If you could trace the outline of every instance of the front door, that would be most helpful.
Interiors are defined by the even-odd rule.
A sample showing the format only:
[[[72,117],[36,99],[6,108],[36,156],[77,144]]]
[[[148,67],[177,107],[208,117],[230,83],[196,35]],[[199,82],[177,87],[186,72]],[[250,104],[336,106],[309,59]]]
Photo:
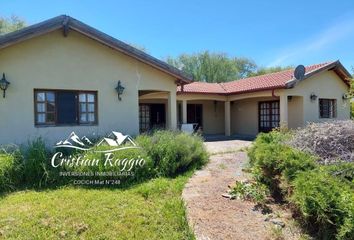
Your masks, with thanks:
[[[279,105],[280,107],[279,101],[267,101],[265,102],[259,102],[259,132],[268,132],[272,130],[272,129],[280,126],[280,112]]]

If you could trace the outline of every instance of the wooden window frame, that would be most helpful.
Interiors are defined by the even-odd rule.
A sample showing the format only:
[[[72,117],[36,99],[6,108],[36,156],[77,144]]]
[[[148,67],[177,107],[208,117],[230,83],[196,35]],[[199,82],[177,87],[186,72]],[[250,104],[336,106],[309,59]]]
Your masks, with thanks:
[[[78,99],[77,97],[78,111],[78,121],[80,125],[89,125],[96,124],[97,120],[97,94],[95,93],[89,92],[85,92],[81,91],[77,93]],[[85,94],[86,101],[85,102],[81,102],[80,100],[80,96],[81,94]],[[88,118],[89,114],[94,114],[94,117],[95,121],[88,121]],[[92,102],[88,101],[88,95],[90,94],[94,96],[94,101]],[[93,112],[88,110],[89,103],[90,104],[94,104],[94,110]],[[81,121],[81,114],[86,114],[86,121]],[[85,104],[86,106],[86,111],[82,111],[81,106],[81,104]]]
[[[78,90],[58,89],[34,89],[34,123],[36,127],[45,127],[66,126],[93,126],[98,125],[98,91],[86,90]],[[58,116],[58,112],[57,107],[58,106],[57,99],[57,93],[59,92],[74,92],[77,96],[76,100],[76,104],[77,114],[76,122],[72,124],[61,124],[57,123]],[[41,93],[42,92],[46,92],[44,93],[50,92],[54,93],[55,101],[54,100],[55,106],[55,121],[53,122],[39,123],[37,120],[37,114],[42,112],[38,112],[37,107],[37,103],[45,103],[41,101],[37,102],[37,93]],[[80,105],[79,96],[81,94],[93,94],[94,96],[94,110],[95,120],[94,122],[84,123],[80,122],[80,108],[79,103]]]
[[[38,91],[34,94],[34,98],[35,104],[34,102],[35,112],[35,123],[38,125],[54,125],[56,121],[57,117],[56,106],[56,100],[55,93],[51,91]],[[45,123],[39,123],[37,117],[40,114],[44,114]],[[44,101],[38,101],[36,93],[44,93]],[[54,101],[48,101],[47,97],[47,93],[53,93],[54,95]],[[54,121],[49,122],[48,120],[47,122],[47,114],[54,114]],[[47,108],[48,104],[51,104],[49,103],[54,103],[54,111],[48,111]],[[38,104],[44,104],[44,112],[39,112],[38,108]]]
[[[318,103],[319,105],[319,118],[324,119],[335,119],[337,116],[337,101],[336,99],[320,98]],[[326,107],[324,103],[325,101],[328,105]]]

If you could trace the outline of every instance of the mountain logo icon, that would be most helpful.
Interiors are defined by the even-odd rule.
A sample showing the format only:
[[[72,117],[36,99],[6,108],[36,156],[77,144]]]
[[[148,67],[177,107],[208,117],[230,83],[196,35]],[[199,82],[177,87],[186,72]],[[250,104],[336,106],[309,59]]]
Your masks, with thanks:
[[[64,140],[58,142],[54,147],[57,148],[68,148],[81,150],[86,151],[93,149],[99,146],[108,146],[113,148],[106,150],[95,150],[95,152],[101,152],[105,153],[117,151],[126,149],[139,148],[132,138],[128,135],[125,135],[120,132],[112,131],[107,137],[103,137],[97,144],[93,144],[91,140],[85,136],[81,138],[74,132],[71,132],[69,136]]]
[[[134,146],[136,146],[136,144],[133,140],[129,135],[125,135],[119,132],[112,131],[112,133],[108,135],[108,137],[103,138],[97,145],[97,146],[104,145],[112,146],[112,147],[116,146],[120,146],[128,143]]]

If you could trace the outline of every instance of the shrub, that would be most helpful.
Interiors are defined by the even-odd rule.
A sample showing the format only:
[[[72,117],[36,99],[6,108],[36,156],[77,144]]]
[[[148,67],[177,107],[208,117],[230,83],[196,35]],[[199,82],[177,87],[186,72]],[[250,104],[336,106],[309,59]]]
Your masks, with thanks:
[[[31,141],[26,145],[22,146],[19,156],[24,157],[15,157],[15,155],[0,155],[0,191],[4,188],[12,188],[16,185],[22,184],[32,187],[38,187],[51,186],[61,184],[68,184],[72,178],[68,172],[74,172],[75,180],[84,180],[88,179],[101,180],[120,180],[121,184],[118,186],[126,186],[159,176],[174,176],[195,167],[200,167],[209,159],[201,137],[180,132],[164,131],[159,131],[151,135],[143,135],[138,137],[137,141],[141,148],[126,149],[109,153],[105,152],[97,152],[100,150],[109,150],[110,146],[97,146],[86,152],[73,150],[61,149],[62,158],[65,158],[64,162],[70,162],[62,166],[55,167],[51,166],[51,161],[53,154],[47,149],[44,141],[40,138]],[[76,164],[76,161],[70,161],[78,158],[86,160],[99,160],[97,164]],[[69,176],[61,176],[59,172],[67,172]],[[112,161],[108,161],[106,165],[107,153]],[[134,160],[144,159],[138,163]],[[132,169],[130,167],[135,161],[135,165]],[[117,186],[116,182],[112,185]],[[114,163],[112,167],[110,163]],[[116,165],[117,162],[121,164]]]
[[[208,155],[206,151],[201,137],[181,132],[165,131],[157,131],[152,135],[142,135],[136,138],[139,145],[144,148],[151,159],[153,163],[153,166],[158,176],[174,176],[187,170],[194,167],[199,167],[206,163],[208,159]]]
[[[251,170],[256,180],[268,185],[273,195],[281,194],[280,190],[288,191],[287,187],[290,181],[292,181],[298,173],[304,171],[312,169],[315,167],[315,158],[310,155],[282,144],[290,135],[281,133],[276,131],[267,134],[261,133],[257,138],[255,142],[249,151]]]
[[[350,187],[338,179],[332,176],[327,172],[318,170],[314,170],[300,173],[293,183],[294,189],[293,195],[290,198],[291,204],[292,202],[302,217],[305,223],[309,225],[314,231],[318,232],[318,237],[332,239],[335,235],[337,239],[353,239],[354,235],[354,193]]]
[[[109,173],[117,174],[114,176],[108,176],[104,174],[101,176],[95,176],[83,177],[83,179],[88,179],[92,178],[96,180],[98,179],[103,180],[120,180],[121,182],[120,187],[126,186],[132,183],[142,182],[155,176],[152,162],[150,157],[146,153],[145,149],[126,149],[122,151],[117,151],[109,153],[99,152],[97,151],[107,150],[111,148],[104,146],[96,147],[82,155],[82,159],[92,159],[90,160],[98,159],[99,161],[97,165],[92,166],[79,165],[81,166],[66,166],[59,168],[62,170],[69,171],[82,172]],[[143,159],[143,165],[138,164],[134,165],[136,160],[141,160],[139,159]],[[115,160],[120,160],[120,164],[115,164]],[[70,178],[66,178],[66,182],[67,180]]]
[[[38,187],[49,185],[49,184],[54,182],[56,177],[50,164],[50,160],[51,156],[50,153],[46,147],[43,139],[39,138],[29,142],[27,145],[22,147],[22,150],[24,158],[24,182],[26,185]]]
[[[81,159],[98,160],[98,164],[84,166],[80,165],[58,167],[58,171],[65,171],[81,173],[101,173],[103,176],[91,176],[83,176],[79,178],[81,179],[108,180],[106,179],[120,180],[121,184],[118,187],[123,187],[149,179],[161,176],[174,176],[190,169],[194,167],[198,167],[204,164],[208,158],[202,139],[199,137],[180,132],[164,131],[158,131],[151,135],[141,135],[135,140],[140,148],[128,149],[121,151],[116,151],[111,153],[103,152],[111,148],[108,146],[98,146],[85,153],[80,153]],[[111,166],[109,160],[106,165],[108,153],[112,163],[116,160],[126,161],[143,159],[145,164],[136,166],[132,169],[126,168],[122,165],[117,165]],[[72,155],[65,153],[67,158],[78,158],[78,153],[73,152]],[[65,184],[72,178],[69,177],[60,177]],[[116,174],[110,177],[103,173],[111,173]]]
[[[354,163],[340,163],[338,164],[328,165],[321,167],[322,170],[327,172],[333,176],[339,178],[347,183],[352,185],[353,187],[354,185]]]
[[[325,164],[335,163],[339,161],[354,162],[354,121],[350,120],[345,121],[336,121],[321,123],[311,123],[306,127],[302,129],[295,132],[294,136],[290,142],[289,140],[290,145],[302,151],[309,152],[316,155],[320,157],[320,163]]]
[[[22,179],[22,172],[23,168],[22,163],[22,159],[21,154],[17,151],[10,154],[11,153],[0,152],[0,193],[3,192],[13,190],[18,186]]]
[[[254,182],[242,182],[236,181],[235,185],[230,192],[233,197],[245,200],[250,200],[255,202],[258,204],[264,204],[267,196],[269,194],[266,186],[257,182],[253,183]]]
[[[277,146],[288,140],[291,136],[289,132],[285,133],[281,133],[280,131],[275,130],[269,133],[260,133],[255,140],[254,143],[251,148],[248,149],[248,154],[250,158],[250,163],[252,164],[255,160],[256,162],[256,157],[255,155],[260,152],[259,148],[263,148],[270,144],[276,144],[276,146]]]
[[[344,126],[337,126],[338,123],[318,124],[314,124],[308,127],[311,131],[301,130],[291,133],[272,132],[268,134],[260,134],[249,151],[251,170],[256,180],[262,183],[266,183],[274,195],[282,190],[287,192],[287,198],[302,221],[321,239],[354,239],[354,186],[353,182],[354,166],[353,162],[345,163],[338,163],[334,165],[326,165],[322,166],[315,163],[318,158],[312,154],[316,154],[322,158],[320,162],[329,162],[333,163],[335,158],[348,156],[348,151],[352,151],[352,146],[353,142],[349,142],[348,139],[336,139],[326,130],[319,129],[331,126],[335,136],[343,138],[344,137],[351,139],[351,123],[344,122]],[[298,148],[296,149],[286,145],[289,143]],[[340,149],[334,149],[333,146],[339,147]],[[347,133],[342,129],[348,129]],[[307,153],[300,150],[307,150]],[[326,149],[327,144],[330,148]],[[331,136],[325,137],[326,134]]]

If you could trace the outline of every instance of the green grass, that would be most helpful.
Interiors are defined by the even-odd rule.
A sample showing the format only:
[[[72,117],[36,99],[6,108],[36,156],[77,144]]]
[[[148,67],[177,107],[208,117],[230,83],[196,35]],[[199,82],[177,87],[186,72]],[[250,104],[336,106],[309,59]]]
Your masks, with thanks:
[[[163,178],[155,179],[139,185],[134,186],[126,190],[112,189],[90,189],[70,187],[66,187],[54,190],[34,191],[21,191],[0,197],[0,239],[195,239],[186,221],[184,204],[181,198],[182,189],[192,173],[188,173],[173,179]]]

